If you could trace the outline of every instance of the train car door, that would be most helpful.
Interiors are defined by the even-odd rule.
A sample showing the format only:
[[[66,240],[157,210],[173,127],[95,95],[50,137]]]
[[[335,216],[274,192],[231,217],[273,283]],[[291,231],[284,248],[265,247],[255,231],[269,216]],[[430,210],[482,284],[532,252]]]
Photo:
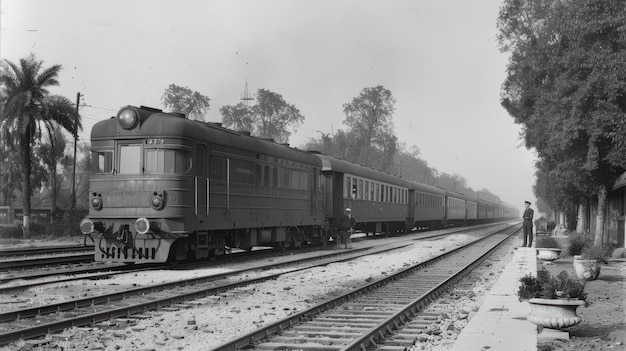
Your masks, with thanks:
[[[412,229],[415,224],[416,198],[415,191],[416,190],[408,188],[408,212],[406,222]]]
[[[330,218],[334,216],[333,209],[333,204],[336,199],[334,198],[335,188],[333,178],[334,180],[333,174],[328,172],[322,172],[320,176],[322,178],[324,190],[324,200],[325,198],[324,207],[325,217]]]
[[[196,258],[201,259],[209,257],[209,246],[208,231],[202,229],[208,228],[209,206],[209,189],[208,166],[208,157],[207,146],[203,144],[196,144],[195,161],[194,192],[195,215],[198,226],[198,230],[195,235],[196,253]],[[212,255],[215,256],[215,250]]]
[[[195,193],[194,197],[195,209],[195,214],[197,218],[201,220],[205,217],[209,217],[209,180],[207,172],[208,158],[207,146],[203,144],[197,144],[196,149],[195,169],[196,171],[194,179],[194,185]]]

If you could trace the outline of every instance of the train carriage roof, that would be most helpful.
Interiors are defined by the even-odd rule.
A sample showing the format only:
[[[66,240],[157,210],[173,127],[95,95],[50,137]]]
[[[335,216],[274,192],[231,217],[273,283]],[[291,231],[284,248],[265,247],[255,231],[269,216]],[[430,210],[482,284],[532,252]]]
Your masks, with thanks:
[[[417,191],[434,194],[443,196],[445,195],[445,191],[443,189],[439,188],[429,185],[421,183],[411,182],[410,184],[410,188]]]
[[[462,193],[460,193],[453,191],[448,190],[444,190],[444,191],[446,194],[446,196],[454,198],[461,199],[473,202],[475,202],[475,198],[471,197],[473,196],[468,196]]]
[[[359,176],[369,179],[396,185],[407,188],[409,187],[409,182],[398,177],[390,174],[367,167],[359,165],[327,155],[319,154],[314,154],[321,159],[322,165],[322,171],[331,172],[347,173],[352,175]]]

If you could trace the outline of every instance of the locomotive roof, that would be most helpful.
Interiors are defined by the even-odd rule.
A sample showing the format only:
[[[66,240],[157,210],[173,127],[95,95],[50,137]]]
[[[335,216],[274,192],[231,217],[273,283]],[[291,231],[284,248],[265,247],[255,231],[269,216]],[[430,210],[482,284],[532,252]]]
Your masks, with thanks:
[[[118,126],[117,118],[113,117],[108,120],[98,122],[91,130],[91,140],[105,140],[114,137],[122,139],[155,138],[182,138],[190,140],[201,140],[211,144],[215,144],[229,148],[234,148],[251,152],[264,154],[311,164],[321,168],[321,163],[320,159],[307,152],[268,140],[251,136],[246,133],[238,132],[213,124],[191,120],[172,114],[156,112],[142,119],[139,126],[132,130],[125,130]]]

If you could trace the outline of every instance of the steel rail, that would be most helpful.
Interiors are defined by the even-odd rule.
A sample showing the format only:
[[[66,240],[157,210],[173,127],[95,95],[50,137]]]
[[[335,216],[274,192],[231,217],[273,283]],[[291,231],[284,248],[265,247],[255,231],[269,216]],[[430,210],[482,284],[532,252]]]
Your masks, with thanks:
[[[45,247],[17,248],[13,249],[0,249],[0,258],[6,258],[8,257],[36,255],[53,254],[72,252],[93,251],[94,247],[93,245],[74,245],[70,246],[61,246],[55,247],[53,246]]]
[[[258,267],[203,277],[197,277],[190,279],[127,290],[122,292],[92,297],[15,311],[11,311],[0,314],[0,322],[7,322],[80,308],[93,306],[129,297],[166,290],[168,285],[172,288],[199,284],[239,273],[278,267],[296,263],[317,260],[340,255],[349,255],[327,262],[318,263],[261,277],[220,286],[200,289],[187,293],[171,297],[161,298],[145,303],[98,312],[34,326],[0,333],[0,345],[4,345],[21,338],[33,338],[60,331],[69,326],[83,326],[114,318],[123,317],[170,305],[211,295],[215,295],[234,288],[278,278],[278,276],[332,263],[351,260],[359,257],[402,248],[410,245],[405,243],[396,244],[393,248],[366,248],[335,252],[328,255],[294,260],[264,267]],[[426,236],[422,239],[429,239],[449,233]],[[414,241],[410,239],[406,242]]]
[[[413,273],[428,267],[488,238],[490,235],[466,245],[447,252],[423,262],[414,265],[394,274],[319,304],[309,309],[289,316],[283,319],[228,341],[212,349],[214,351],[232,351],[244,349],[253,349],[256,344],[275,335],[283,332],[301,323],[313,320],[317,316],[338,307],[344,303],[362,296]],[[369,330],[349,344],[338,347],[317,345],[312,346],[317,350],[365,350],[365,347],[383,338],[389,331],[397,329],[414,314],[422,309],[444,293],[444,289],[460,279],[476,265],[480,263],[496,248],[518,231],[521,227],[517,224],[499,231],[501,232],[515,228],[511,233],[507,234],[505,239],[487,253],[483,254],[478,261],[474,261],[425,293],[414,300],[400,311]],[[266,346],[271,349],[275,344]],[[290,345],[297,349],[298,345]],[[290,349],[286,344],[284,349]],[[299,347],[305,349],[304,344]]]
[[[75,254],[40,257],[23,258],[15,260],[4,260],[0,261],[0,269],[5,270],[19,268],[23,269],[51,265],[56,265],[83,262],[93,262],[93,253],[87,254],[75,253]]]
[[[130,315],[144,312],[204,297],[218,294],[239,287],[274,279],[282,275],[304,270],[336,262],[347,261],[359,257],[404,248],[410,244],[406,244],[398,246],[373,250],[369,248],[351,250],[350,252],[342,251],[330,254],[327,256],[349,256],[347,257],[339,257],[326,262],[314,263],[300,267],[245,280],[223,285],[203,288],[169,297],[159,298],[151,301],[65,319],[20,329],[12,330],[0,333],[0,345],[5,345],[20,338],[27,339],[61,331],[68,327],[83,326],[115,318],[126,317]],[[49,314],[107,303],[132,296],[139,296],[168,289],[204,283],[205,281],[211,281],[236,274],[259,270],[266,270],[270,267],[279,267],[293,262],[270,265],[217,274],[139,288],[117,293],[97,296],[55,304],[8,312],[0,314],[0,322],[4,323]],[[320,260],[320,256],[306,259],[299,259],[294,263],[306,261]]]

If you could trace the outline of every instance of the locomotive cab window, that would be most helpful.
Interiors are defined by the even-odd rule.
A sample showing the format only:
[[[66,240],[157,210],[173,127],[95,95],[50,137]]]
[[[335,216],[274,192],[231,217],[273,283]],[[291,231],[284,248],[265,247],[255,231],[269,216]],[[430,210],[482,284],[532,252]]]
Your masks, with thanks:
[[[119,174],[141,174],[141,145],[132,145],[121,145],[119,149]]]
[[[191,157],[190,152],[184,150],[168,149],[146,149],[146,157],[145,172],[151,174],[184,174],[190,171],[191,165]]]
[[[107,174],[112,173],[113,169],[113,151],[93,151],[93,158],[95,162],[92,163],[92,172],[96,174]]]

